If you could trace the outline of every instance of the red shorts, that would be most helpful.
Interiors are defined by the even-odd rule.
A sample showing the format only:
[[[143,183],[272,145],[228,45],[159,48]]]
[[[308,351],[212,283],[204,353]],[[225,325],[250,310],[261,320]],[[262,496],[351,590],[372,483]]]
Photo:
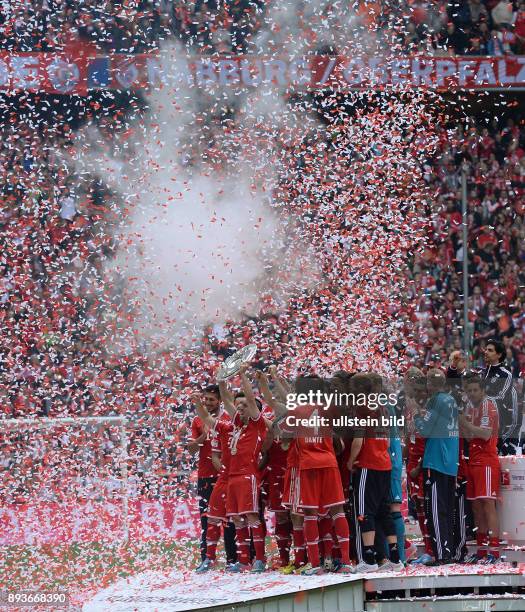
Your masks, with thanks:
[[[219,477],[215,484],[209,501],[207,514],[208,518],[212,518],[226,520],[226,503],[227,495],[228,479]]]
[[[228,480],[226,504],[226,515],[228,516],[252,513],[259,513],[259,504],[260,482],[256,476],[252,474],[240,475],[229,476]]]
[[[286,509],[282,506],[285,481],[285,470],[274,468],[276,469],[268,472],[263,483],[263,489],[266,495],[266,505],[269,511],[274,512],[284,511]]]
[[[410,471],[418,465],[412,465],[408,464],[406,469],[407,475],[407,483],[408,495],[412,498],[414,497],[422,499],[424,498],[423,481],[423,469],[421,469],[419,474],[414,480],[410,475]]]
[[[297,508],[299,484],[299,468],[295,467],[286,469],[284,476],[283,489],[282,505],[286,508],[295,513],[297,512]]]
[[[340,473],[338,467],[326,467],[322,468],[304,469],[299,471],[299,482],[298,501],[297,506],[302,509],[314,509],[319,511],[319,514],[323,514],[331,507],[338,505],[343,505],[345,502]]]
[[[500,467],[493,466],[469,465],[468,470],[468,476],[466,494],[467,499],[471,500],[482,499],[498,499],[500,488]]]

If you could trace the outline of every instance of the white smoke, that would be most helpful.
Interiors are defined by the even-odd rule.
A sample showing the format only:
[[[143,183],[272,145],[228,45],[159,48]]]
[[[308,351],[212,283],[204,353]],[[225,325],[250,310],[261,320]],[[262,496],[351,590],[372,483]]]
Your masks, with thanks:
[[[119,275],[141,337],[164,346],[170,342],[201,333],[203,325],[237,319],[245,312],[258,313],[263,296],[271,295],[275,304],[283,306],[291,291],[311,284],[315,269],[309,262],[309,248],[292,246],[301,253],[291,261],[286,256],[295,238],[293,224],[272,206],[271,196],[276,180],[272,159],[273,140],[277,134],[275,122],[286,122],[287,109],[284,102],[277,100],[267,108],[263,119],[259,107],[255,117],[245,94],[243,113],[244,124],[234,126],[230,134],[222,121],[210,118],[210,92],[198,92],[185,80],[168,77],[183,73],[172,66],[180,53],[175,46],[167,46],[163,51],[162,66],[167,76],[164,86],[148,96],[149,112],[141,130],[136,132],[133,158],[119,168],[115,162],[98,163],[103,173],[111,171],[110,184],[120,192],[131,213],[119,238],[118,256],[112,265]],[[223,156],[216,170],[206,160],[211,139],[221,144]],[[259,148],[254,133],[254,123],[268,118],[274,116],[266,126],[267,146]],[[229,96],[216,91],[213,106],[227,105]],[[279,285],[271,283],[278,275]]]
[[[78,173],[97,174],[120,195],[128,210],[120,235],[117,258],[109,265],[124,292],[123,301],[142,338],[164,346],[173,339],[198,333],[203,325],[237,318],[244,312],[258,313],[261,298],[271,294],[274,304],[285,307],[287,298],[295,291],[301,291],[316,282],[318,275],[313,245],[303,245],[294,221],[272,207],[271,196],[277,182],[278,138],[296,143],[322,130],[314,111],[305,104],[299,112],[294,111],[271,82],[247,92],[211,85],[205,89],[196,87],[187,74],[185,54],[177,44],[165,44],[161,59],[162,86],[147,96],[149,111],[145,120],[132,126],[133,136],[114,140],[112,153],[103,150],[100,134],[86,129],[78,136],[83,148],[75,161]],[[304,54],[318,44],[341,45],[340,33],[354,18],[348,11],[344,20],[330,9],[338,4],[315,1],[301,15],[292,2],[272,5],[267,25],[256,38],[257,53],[266,54],[279,50],[290,59]],[[208,158],[210,141],[223,144],[223,159],[214,164]],[[306,20],[316,25],[316,44],[301,35]],[[223,120],[229,109],[236,109],[231,124]]]

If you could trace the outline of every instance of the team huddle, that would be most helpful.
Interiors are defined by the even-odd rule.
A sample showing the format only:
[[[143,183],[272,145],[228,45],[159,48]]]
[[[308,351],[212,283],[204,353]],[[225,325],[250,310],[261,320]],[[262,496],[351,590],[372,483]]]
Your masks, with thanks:
[[[227,572],[266,571],[266,510],[275,514],[275,539],[279,553],[279,569],[284,573],[298,572],[307,575],[401,570],[417,550],[405,540],[405,525],[401,510],[403,500],[402,471],[406,463],[407,491],[418,520],[426,548],[413,562],[432,566],[456,562],[493,563],[499,559],[499,535],[496,508],[500,479],[498,454],[514,448],[518,415],[506,371],[500,360],[504,356],[497,341],[487,343],[487,369],[478,373],[466,373],[462,354],[454,352],[447,371],[409,369],[394,403],[387,381],[374,372],[337,372],[329,378],[302,376],[290,382],[271,367],[268,375],[258,370],[254,375],[261,399],[254,393],[254,382],[248,378],[246,365],[239,371],[240,391],[233,393],[224,381],[191,396],[196,409],[189,450],[199,453],[198,491],[202,526],[200,573],[215,568],[217,546],[223,531]],[[302,426],[291,426],[287,401],[291,394],[322,398],[335,393],[341,400],[328,405],[319,403],[296,406],[293,411]],[[466,545],[469,529],[476,534],[478,551],[469,557]],[[364,426],[350,428],[339,425],[343,416],[359,417]],[[383,394],[391,400],[383,407],[365,399]],[[313,418],[323,414],[322,427]],[[379,414],[392,417],[382,421],[376,418]]]

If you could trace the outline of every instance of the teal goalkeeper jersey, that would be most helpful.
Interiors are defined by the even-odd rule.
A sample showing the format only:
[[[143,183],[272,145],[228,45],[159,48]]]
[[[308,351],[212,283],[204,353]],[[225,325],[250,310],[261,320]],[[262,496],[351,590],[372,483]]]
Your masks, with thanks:
[[[457,476],[459,457],[458,408],[454,398],[447,392],[438,392],[427,401],[425,414],[414,417],[416,427],[421,436],[425,438],[425,449],[422,466],[452,476]]]

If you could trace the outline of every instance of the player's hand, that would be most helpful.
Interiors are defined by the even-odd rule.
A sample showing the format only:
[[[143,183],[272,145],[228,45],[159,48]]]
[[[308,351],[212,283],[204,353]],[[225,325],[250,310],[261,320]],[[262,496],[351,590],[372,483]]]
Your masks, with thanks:
[[[199,408],[202,404],[201,396],[199,392],[194,392],[190,394],[190,399],[193,405]]]
[[[249,365],[247,363],[243,363],[240,367],[239,372],[240,375],[246,375]]]
[[[416,479],[419,475],[421,471],[421,467],[419,464],[418,466],[412,469],[409,474],[412,479]]]

